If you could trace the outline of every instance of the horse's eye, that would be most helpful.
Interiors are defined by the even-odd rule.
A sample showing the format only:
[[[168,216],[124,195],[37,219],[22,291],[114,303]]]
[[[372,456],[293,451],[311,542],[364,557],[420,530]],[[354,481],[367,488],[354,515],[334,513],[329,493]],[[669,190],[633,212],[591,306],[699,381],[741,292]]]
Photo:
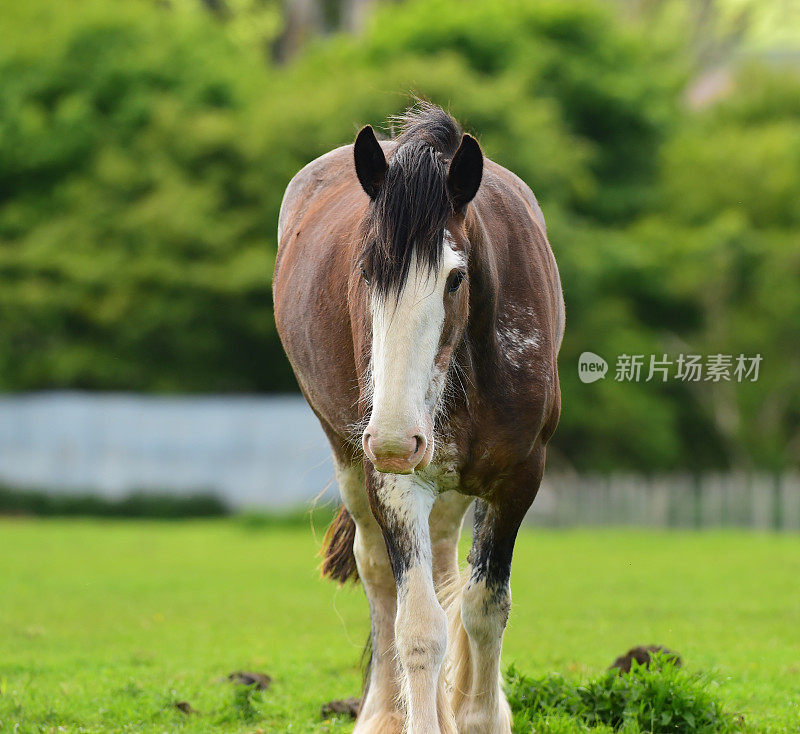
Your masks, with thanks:
[[[369,284],[369,278],[365,268],[362,265],[360,272],[362,277],[365,282],[365,283]]]
[[[450,294],[455,293],[459,288],[465,277],[465,272],[462,270],[453,270],[448,277],[447,289]]]

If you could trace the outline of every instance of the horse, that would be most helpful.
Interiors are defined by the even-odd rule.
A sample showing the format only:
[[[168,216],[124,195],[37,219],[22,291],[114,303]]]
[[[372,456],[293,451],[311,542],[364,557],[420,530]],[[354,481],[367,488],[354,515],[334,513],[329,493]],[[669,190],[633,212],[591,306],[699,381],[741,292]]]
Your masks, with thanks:
[[[540,205],[522,179],[484,156],[479,144],[443,108],[418,102],[399,117],[399,135],[379,141],[370,125],[361,129],[353,143],[328,152],[305,166],[289,183],[281,205],[273,286],[276,327],[301,389],[330,442],[342,504],[324,539],[322,573],[339,582],[360,578],[369,604],[371,653],[355,733],[382,732],[500,734],[511,732],[511,713],[501,685],[500,654],[511,603],[510,578],[512,555],[519,527],[535,497],[543,475],[547,443],[556,429],[561,405],[557,358],[564,329],[564,306],[559,276]],[[474,536],[464,572],[459,569],[458,542],[465,513],[474,502]]]

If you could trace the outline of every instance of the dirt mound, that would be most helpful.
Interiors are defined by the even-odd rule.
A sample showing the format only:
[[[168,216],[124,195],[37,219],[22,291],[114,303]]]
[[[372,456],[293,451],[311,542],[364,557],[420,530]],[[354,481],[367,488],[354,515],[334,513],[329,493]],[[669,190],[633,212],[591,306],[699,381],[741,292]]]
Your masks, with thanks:
[[[630,672],[633,662],[649,667],[653,654],[660,653],[666,659],[674,663],[675,667],[681,667],[682,660],[679,654],[665,647],[658,645],[650,645],[646,646],[639,646],[631,648],[628,652],[616,659],[608,669],[619,669],[620,675]]]

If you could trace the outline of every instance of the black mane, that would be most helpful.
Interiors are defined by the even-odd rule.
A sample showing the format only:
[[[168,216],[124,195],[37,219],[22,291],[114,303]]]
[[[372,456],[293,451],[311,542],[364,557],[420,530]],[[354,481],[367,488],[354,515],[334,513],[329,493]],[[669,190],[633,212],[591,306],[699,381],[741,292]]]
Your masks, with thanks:
[[[395,151],[390,160],[383,184],[369,211],[365,225],[365,243],[361,260],[373,286],[383,298],[393,289],[398,295],[407,278],[412,258],[416,253],[418,266],[431,272],[438,268],[442,254],[444,227],[453,210],[447,192],[447,174],[449,161],[459,147],[462,134],[460,127],[450,115],[435,105],[424,103],[408,110],[398,121],[402,124]]]

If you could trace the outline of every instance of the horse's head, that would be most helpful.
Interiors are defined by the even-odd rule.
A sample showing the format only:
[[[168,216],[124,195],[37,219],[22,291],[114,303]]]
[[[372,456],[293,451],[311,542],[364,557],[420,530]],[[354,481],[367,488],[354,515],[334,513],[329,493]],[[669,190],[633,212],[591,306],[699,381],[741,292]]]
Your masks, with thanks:
[[[450,118],[442,113],[406,128],[389,163],[370,126],[360,132],[354,146],[355,169],[361,184],[371,200],[363,227],[364,245],[354,276],[363,280],[368,290],[368,321],[371,325],[370,372],[366,389],[371,391],[369,422],[362,436],[363,449],[377,471],[404,474],[429,465],[434,451],[434,420],[441,405],[455,347],[464,333],[469,311],[468,241],[465,229],[465,209],[476,193],[482,179],[483,157],[476,139],[462,135]]]

